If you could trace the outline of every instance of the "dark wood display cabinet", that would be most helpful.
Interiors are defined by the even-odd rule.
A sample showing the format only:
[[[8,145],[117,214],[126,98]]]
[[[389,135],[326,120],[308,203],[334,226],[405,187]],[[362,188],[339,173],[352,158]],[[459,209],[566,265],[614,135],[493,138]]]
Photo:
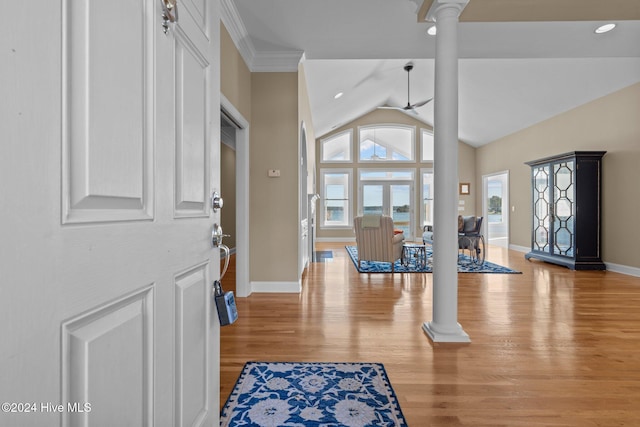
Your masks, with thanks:
[[[531,166],[532,186],[532,236],[531,251],[524,255],[526,259],[534,258],[548,262],[562,265],[575,270],[606,270],[600,254],[601,180],[602,159],[606,151],[575,151],[568,153],[527,162]]]

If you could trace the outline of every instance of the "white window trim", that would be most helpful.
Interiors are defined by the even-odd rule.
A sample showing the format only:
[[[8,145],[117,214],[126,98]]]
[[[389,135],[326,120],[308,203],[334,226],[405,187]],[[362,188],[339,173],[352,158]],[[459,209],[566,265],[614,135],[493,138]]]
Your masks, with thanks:
[[[349,128],[349,129],[336,133],[325,138],[320,139],[320,163],[326,164],[327,163],[353,163],[353,128]],[[349,148],[348,146],[349,159],[343,160],[324,160],[324,143],[329,140],[342,136],[344,134],[349,134]]]
[[[416,153],[416,126],[401,124],[386,123],[382,124],[377,124],[358,126],[358,135],[356,147],[358,163],[373,164],[386,164],[399,163],[397,164],[416,163]],[[408,160],[385,160],[381,161],[361,159],[360,154],[361,134],[363,130],[371,129],[374,128],[399,128],[411,130],[411,142],[410,146],[411,150],[411,158]]]
[[[416,168],[387,168],[381,167],[383,168],[358,168],[358,185],[362,181],[366,182],[369,181],[397,181],[414,182],[415,178]],[[411,177],[406,179],[400,178],[384,178],[362,179],[362,174],[371,172],[376,173],[384,173],[388,172],[393,173],[408,173]]]
[[[322,229],[348,229],[353,228],[354,207],[353,204],[353,168],[320,168],[320,197],[318,209],[319,209],[319,227]],[[346,196],[348,209],[347,218],[347,224],[341,225],[326,224],[325,212],[324,205],[323,206],[326,197],[325,192],[325,174],[334,174],[337,173],[342,173],[347,174],[347,192]]]
[[[419,185],[420,189],[419,190],[420,212],[419,219],[419,223],[421,228],[424,226],[426,219],[422,208],[424,191],[424,173],[434,173],[434,168],[426,168],[420,168]]]
[[[420,163],[434,163],[435,159],[430,160],[426,160],[424,159],[425,155],[424,150],[424,133],[430,134],[433,138],[433,131],[429,129],[424,128],[420,128]]]

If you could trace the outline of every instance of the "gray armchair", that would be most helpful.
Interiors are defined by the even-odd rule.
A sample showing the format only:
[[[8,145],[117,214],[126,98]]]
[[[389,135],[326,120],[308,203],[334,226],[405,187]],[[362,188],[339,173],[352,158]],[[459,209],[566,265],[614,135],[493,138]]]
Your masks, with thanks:
[[[482,228],[483,217],[467,216],[458,216],[458,246],[462,255],[467,255],[468,258],[462,257],[467,262],[471,262],[475,264],[482,265],[485,260],[485,242],[482,233]],[[429,225],[423,227],[423,244],[433,245],[434,234],[433,227]]]

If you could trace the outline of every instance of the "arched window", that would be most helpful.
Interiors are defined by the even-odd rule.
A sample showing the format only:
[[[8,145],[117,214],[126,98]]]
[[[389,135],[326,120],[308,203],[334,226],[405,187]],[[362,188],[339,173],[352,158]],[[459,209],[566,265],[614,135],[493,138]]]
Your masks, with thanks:
[[[321,163],[347,162],[351,162],[352,158],[352,148],[353,130],[350,129],[321,140]]]
[[[395,125],[384,125],[364,126],[359,128],[359,162],[409,162],[415,160],[414,150],[415,132],[415,127],[393,124]]]

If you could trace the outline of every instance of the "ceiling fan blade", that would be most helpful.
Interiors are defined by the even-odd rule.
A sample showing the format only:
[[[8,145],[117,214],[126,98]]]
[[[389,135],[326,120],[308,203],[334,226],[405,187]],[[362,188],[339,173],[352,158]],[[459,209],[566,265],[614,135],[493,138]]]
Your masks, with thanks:
[[[417,108],[425,105],[433,100],[433,98],[430,98],[430,99],[420,102],[416,103],[412,105],[411,106],[412,110],[414,108]]]
[[[408,101],[406,106],[402,107],[380,106],[376,108],[381,109],[390,109],[402,111],[409,111],[417,115],[417,111],[415,109],[423,106],[432,101],[433,97],[427,100],[412,104],[410,102],[410,72],[413,68],[413,63],[409,63],[404,66],[404,69],[407,73],[407,97]]]

